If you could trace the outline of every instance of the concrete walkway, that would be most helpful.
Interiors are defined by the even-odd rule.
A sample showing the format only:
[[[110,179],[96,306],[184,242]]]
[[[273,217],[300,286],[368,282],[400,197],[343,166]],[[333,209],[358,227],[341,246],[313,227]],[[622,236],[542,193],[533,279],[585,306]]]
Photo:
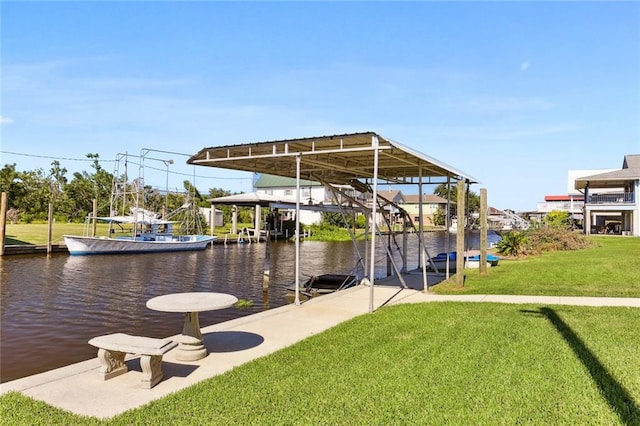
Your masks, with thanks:
[[[370,287],[359,286],[313,299],[299,306],[289,305],[207,327],[202,329],[209,355],[205,358],[195,362],[175,361],[175,349],[167,353],[163,359],[164,379],[152,389],[140,388],[141,370],[138,357],[128,358],[129,372],[107,381],[102,381],[97,372],[99,365],[96,358],[47,372],[1,384],[0,394],[10,391],[19,391],[26,395],[77,414],[102,418],[109,418],[157,399],[229,370],[252,360],[272,353],[352,318],[369,312],[370,298]],[[524,304],[559,304],[593,306],[627,306],[640,308],[640,298],[606,298],[539,296],[463,295],[435,295],[416,290],[376,285],[374,289],[374,308],[392,304],[449,301],[513,303]]]

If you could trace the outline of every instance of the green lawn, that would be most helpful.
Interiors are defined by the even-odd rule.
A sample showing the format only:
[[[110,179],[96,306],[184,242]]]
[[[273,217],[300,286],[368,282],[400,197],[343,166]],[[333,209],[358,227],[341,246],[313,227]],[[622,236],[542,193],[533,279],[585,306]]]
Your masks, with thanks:
[[[465,285],[461,288],[455,284],[455,278],[432,288],[435,293],[446,294],[509,294],[532,295],[576,296],[640,297],[640,238],[603,236],[591,237],[595,243],[591,248],[573,251],[553,252],[521,259],[502,259],[497,267],[489,268],[487,275],[481,276],[477,270],[465,270]]]
[[[640,362],[640,349],[637,332],[640,328],[640,309],[446,302],[385,307],[371,315],[361,316],[285,349],[105,422],[73,416],[16,394],[2,396],[0,417],[3,424],[172,424],[262,425],[301,424],[353,425],[422,424],[490,425],[501,424],[629,425],[640,424]]]
[[[47,244],[48,227],[48,223],[14,224],[7,223],[6,227],[5,240],[5,245],[12,245],[29,244],[38,245]],[[52,227],[52,242],[55,244],[64,243],[63,239],[63,235],[84,235],[85,224],[80,223],[55,223]],[[106,236],[108,232],[108,224],[98,224],[97,231],[97,236]]]
[[[224,425],[267,424],[361,424],[548,425],[640,425],[640,309],[449,302],[385,307],[370,315],[363,315],[292,346],[107,421],[75,416],[13,392],[0,397],[0,424],[12,425],[63,424],[220,424]],[[637,265],[640,239],[600,237],[593,248],[572,252],[551,253],[520,260],[504,260],[486,276],[468,270],[463,290],[448,282],[434,287],[435,292],[508,294],[640,296],[640,271]]]

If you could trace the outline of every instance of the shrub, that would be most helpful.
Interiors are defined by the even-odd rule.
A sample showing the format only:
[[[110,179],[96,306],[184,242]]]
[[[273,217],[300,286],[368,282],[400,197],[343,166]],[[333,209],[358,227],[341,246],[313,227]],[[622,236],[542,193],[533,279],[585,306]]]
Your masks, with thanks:
[[[535,254],[547,251],[552,251],[575,250],[585,248],[590,246],[591,242],[587,239],[585,235],[571,231],[563,227],[555,226],[544,226],[533,230],[527,231],[527,237],[523,249],[523,254]]]
[[[515,256],[519,255],[522,249],[523,244],[526,238],[524,232],[510,231],[507,234],[503,235],[501,240],[496,244],[496,249],[498,253],[508,256]]]
[[[570,218],[570,214],[565,211],[561,211],[553,210],[547,214],[543,220],[543,223],[551,227],[558,228],[562,228],[567,229],[569,226]]]
[[[589,247],[592,243],[585,235],[571,231],[561,226],[538,226],[522,232],[516,232],[512,231],[504,235],[501,240],[496,245],[497,252],[504,255],[509,255],[513,256],[538,254],[544,252],[553,251],[576,250]]]

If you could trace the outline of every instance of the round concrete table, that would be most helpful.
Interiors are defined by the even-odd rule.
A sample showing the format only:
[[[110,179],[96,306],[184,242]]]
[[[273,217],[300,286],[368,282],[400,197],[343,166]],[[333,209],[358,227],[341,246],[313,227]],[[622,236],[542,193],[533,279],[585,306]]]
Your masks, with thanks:
[[[147,301],[146,305],[149,309],[166,312],[180,312],[184,313],[184,324],[181,338],[179,340],[180,345],[176,354],[176,359],[183,361],[195,361],[206,357],[207,351],[203,344],[203,337],[200,329],[199,320],[199,312],[222,309],[233,306],[238,300],[235,296],[229,294],[210,292],[189,292],[185,293],[174,293],[155,297]]]

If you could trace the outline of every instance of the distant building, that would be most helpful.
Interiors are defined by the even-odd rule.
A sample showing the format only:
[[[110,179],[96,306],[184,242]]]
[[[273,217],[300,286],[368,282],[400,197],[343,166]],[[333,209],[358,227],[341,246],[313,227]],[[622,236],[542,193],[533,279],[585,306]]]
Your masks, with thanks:
[[[276,197],[280,199],[295,203],[297,198],[296,189],[296,179],[266,174],[260,174],[254,183],[254,188],[257,193]],[[300,203],[305,204],[318,204],[327,202],[331,200],[324,187],[321,183],[308,180],[300,179]],[[300,223],[307,225],[316,224],[321,221],[321,213],[314,211],[301,210],[300,215]],[[293,212],[284,212],[286,219],[293,219]]]
[[[445,211],[448,200],[437,195],[433,194],[423,194],[422,199],[423,206],[422,207],[422,222],[423,226],[435,226],[435,217],[438,210]],[[418,227],[420,222],[419,208],[420,196],[419,194],[414,194],[412,195],[405,195],[405,201],[403,207],[410,216],[416,227]]]
[[[621,169],[579,177],[574,180],[574,189],[583,193],[585,201],[584,208],[584,229],[587,234],[601,233],[640,236],[640,154],[625,155]]]
[[[546,195],[543,202],[538,203],[536,212],[532,212],[528,213],[528,217],[533,220],[541,221],[548,213],[555,211],[566,212],[570,214],[573,219],[578,220],[583,220],[584,200],[584,194],[574,187],[575,180],[582,177],[601,173],[610,172],[616,169],[592,169],[590,170],[569,170],[567,177],[567,194],[555,195]]]
[[[584,196],[581,194],[576,195],[572,194],[566,195],[546,195],[544,202],[538,204],[537,212],[545,214],[554,211],[561,211],[570,213],[575,219],[582,219],[584,203]]]

